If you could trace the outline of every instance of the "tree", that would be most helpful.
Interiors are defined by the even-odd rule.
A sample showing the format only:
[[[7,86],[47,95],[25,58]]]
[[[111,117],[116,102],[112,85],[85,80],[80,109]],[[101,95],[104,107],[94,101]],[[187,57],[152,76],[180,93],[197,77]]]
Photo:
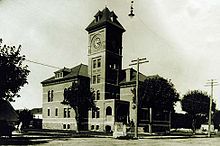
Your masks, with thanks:
[[[23,66],[23,64],[22,64],[25,59],[25,57],[24,55],[20,55],[21,45],[20,45],[16,48],[15,46],[11,46],[3,45],[2,47],[2,39],[0,39],[0,99],[6,100],[13,101],[14,97],[20,97],[20,94],[19,96],[18,92],[21,88],[23,86],[27,83],[27,77],[30,71],[27,68],[27,66]]]
[[[214,113],[213,117],[213,121],[215,129],[219,129],[220,121],[220,111],[218,110]]]
[[[173,111],[175,103],[179,100],[179,95],[171,82],[157,75],[157,76],[150,77],[145,80],[142,87],[142,90],[140,90],[142,95],[141,106],[144,107],[156,109],[161,110]]]
[[[190,115],[191,115],[192,119],[192,127],[193,133],[195,133],[195,129],[199,127],[202,123],[200,121],[208,118],[209,109],[210,97],[207,95],[208,94],[198,90],[193,90],[195,91],[190,91],[184,95],[182,100],[181,101],[182,110],[186,112]],[[216,106],[214,102],[212,101],[213,102],[212,111],[215,111],[215,106]],[[198,119],[200,120],[197,120]],[[199,122],[196,122],[197,121]]]
[[[28,128],[29,128],[30,122],[32,119],[33,121],[33,115],[30,110],[26,109],[23,110],[19,112],[18,111],[19,118],[19,122],[22,122],[22,127],[21,128],[22,130]]]
[[[79,131],[84,128],[83,127],[82,123],[89,118],[88,117],[88,110],[91,109],[91,108],[96,110],[96,107],[94,101],[93,103],[94,97],[94,90],[90,90],[88,84],[89,86],[89,83],[85,84],[82,84],[82,82],[80,83],[73,83],[72,86],[67,89],[64,90],[64,99],[61,103],[66,105],[70,105],[74,110],[76,115],[75,114],[75,118],[77,123],[77,131]]]

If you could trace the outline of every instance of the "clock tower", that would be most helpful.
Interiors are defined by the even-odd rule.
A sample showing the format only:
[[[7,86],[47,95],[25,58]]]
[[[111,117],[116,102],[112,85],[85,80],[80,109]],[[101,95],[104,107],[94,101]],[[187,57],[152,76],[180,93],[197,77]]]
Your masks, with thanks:
[[[122,25],[118,22],[117,17],[113,11],[109,11],[109,10],[106,6],[102,11],[98,11],[93,20],[86,29],[88,32],[88,72],[90,79],[91,88],[95,90],[95,102],[98,109],[97,111],[91,111],[89,114],[89,130],[99,130],[101,131],[106,130],[106,126],[112,127],[115,121],[115,109],[117,100],[120,100],[120,89],[119,85],[120,75],[122,68],[122,35],[125,30]]]

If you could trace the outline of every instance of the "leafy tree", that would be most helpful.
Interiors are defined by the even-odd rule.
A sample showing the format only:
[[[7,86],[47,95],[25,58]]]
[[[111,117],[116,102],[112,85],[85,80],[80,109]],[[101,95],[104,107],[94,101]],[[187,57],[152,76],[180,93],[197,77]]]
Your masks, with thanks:
[[[213,117],[213,121],[215,129],[219,129],[220,121],[220,111],[218,110],[214,113]]]
[[[175,103],[179,100],[179,95],[171,82],[157,75],[157,76],[150,77],[145,80],[142,87],[142,90],[140,90],[142,95],[141,106],[144,107],[156,109],[161,110],[173,111]]]
[[[89,83],[87,84],[73,83],[72,86],[67,89],[64,90],[64,100],[60,103],[67,105],[69,105],[74,109],[75,113],[75,117],[77,124],[77,131],[79,131],[84,128],[83,127],[82,123],[85,122],[87,121],[85,121],[88,117],[88,110],[92,108],[92,109],[96,109],[95,104],[93,101],[94,99],[94,90],[90,90],[88,84],[89,86]]]
[[[21,129],[29,128],[30,121],[33,120],[33,115],[30,110],[26,109],[23,110],[19,112],[18,113],[19,118],[19,122],[22,122],[22,126]]]
[[[208,94],[201,91],[195,90],[194,91],[190,91],[184,95],[182,100],[181,101],[182,110],[186,112],[190,115],[191,115],[192,119],[192,128],[193,132],[195,132],[195,128],[197,128],[203,123],[198,123],[200,121],[208,118],[209,109],[210,97],[207,95]],[[215,106],[216,106],[214,102],[212,100],[212,111],[215,111]],[[197,120],[198,118],[200,120]],[[195,121],[199,121],[197,122]]]
[[[27,77],[30,71],[27,68],[27,66],[23,66],[22,64],[25,59],[25,57],[24,55],[20,55],[21,45],[20,45],[16,48],[17,47],[13,46],[2,45],[2,39],[0,39],[0,99],[2,99],[12,101],[14,97],[20,97],[18,94],[18,92],[24,84],[28,83],[27,82]]]

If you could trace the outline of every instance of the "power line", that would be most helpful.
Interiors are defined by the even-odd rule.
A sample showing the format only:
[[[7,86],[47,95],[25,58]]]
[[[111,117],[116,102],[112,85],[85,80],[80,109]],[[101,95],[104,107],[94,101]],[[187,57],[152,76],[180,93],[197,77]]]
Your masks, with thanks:
[[[25,59],[25,61],[36,64],[41,65],[47,67],[58,69],[62,69],[61,68],[56,66],[50,65],[43,63],[31,60],[27,59]]]

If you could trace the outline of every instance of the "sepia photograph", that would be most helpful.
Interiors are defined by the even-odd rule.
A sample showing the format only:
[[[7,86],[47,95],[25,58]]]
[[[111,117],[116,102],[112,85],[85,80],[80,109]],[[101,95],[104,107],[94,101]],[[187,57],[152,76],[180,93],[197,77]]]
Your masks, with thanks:
[[[220,1],[214,0],[94,0],[0,0],[0,145],[39,145],[70,146],[74,145],[85,146],[178,146],[217,146],[220,142],[220,52]]]

